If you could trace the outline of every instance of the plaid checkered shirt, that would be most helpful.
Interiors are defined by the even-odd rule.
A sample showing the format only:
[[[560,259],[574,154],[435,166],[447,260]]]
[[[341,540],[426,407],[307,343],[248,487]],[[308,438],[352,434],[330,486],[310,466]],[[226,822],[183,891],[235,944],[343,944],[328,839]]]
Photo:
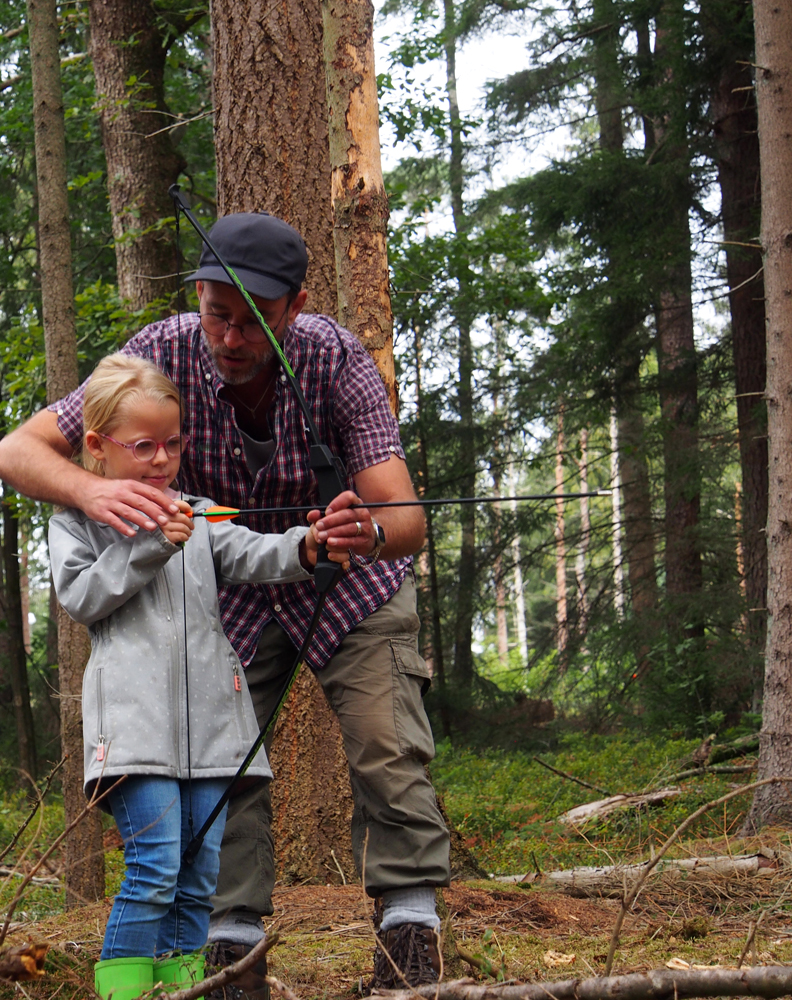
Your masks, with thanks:
[[[126,344],[122,352],[151,359],[177,384],[185,400],[184,433],[190,437],[179,475],[179,486],[185,493],[212,498],[217,503],[238,508],[319,505],[315,476],[309,466],[310,437],[299,405],[282,372],[276,383],[276,399],[269,416],[275,450],[271,459],[253,478],[246,463],[242,438],[235,421],[232,404],[218,395],[224,386],[204,343],[198,314],[181,314],[146,327]],[[300,315],[284,337],[283,349],[295,373],[323,441],[345,463],[348,487],[352,490],[354,474],[396,456],[404,458],[396,421],[390,411],[384,387],[372,359],[354,336],[325,316]],[[298,648],[302,643],[316,604],[316,592],[312,582],[281,585],[220,586],[219,597],[224,630],[245,666],[252,660],[262,629],[275,619]],[[372,565],[353,565],[330,595],[305,661],[316,670],[328,661],[346,634],[397,592],[413,562],[406,558]],[[57,413],[59,428],[74,449],[81,447],[83,386],[48,408]],[[244,525],[259,532],[280,532],[305,520],[296,514],[248,515]]]

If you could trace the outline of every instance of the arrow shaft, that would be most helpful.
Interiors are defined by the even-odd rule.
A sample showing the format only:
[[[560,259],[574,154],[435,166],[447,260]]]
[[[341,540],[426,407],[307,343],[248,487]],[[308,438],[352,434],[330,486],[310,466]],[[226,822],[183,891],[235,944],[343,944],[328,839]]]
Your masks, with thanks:
[[[587,497],[608,496],[613,495],[611,490],[599,490],[587,492],[534,494],[500,497],[483,497],[420,499],[406,501],[376,502],[350,505],[349,510],[366,509],[370,510],[394,507],[403,507],[453,505],[521,501],[568,500]],[[299,506],[240,509],[238,515],[281,513],[305,513],[318,508],[316,504]],[[206,516],[200,512],[196,512],[195,516]]]

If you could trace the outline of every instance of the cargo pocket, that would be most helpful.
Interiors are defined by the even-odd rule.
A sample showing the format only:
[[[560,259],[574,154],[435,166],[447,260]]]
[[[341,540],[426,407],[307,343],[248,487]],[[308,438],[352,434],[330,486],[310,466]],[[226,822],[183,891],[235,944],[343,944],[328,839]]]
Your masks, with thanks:
[[[422,696],[429,688],[431,681],[430,672],[425,662],[418,652],[416,639],[391,639],[390,644],[393,660],[393,691],[394,723],[401,753],[415,756],[425,764],[434,757],[434,745],[431,729],[422,702]]]

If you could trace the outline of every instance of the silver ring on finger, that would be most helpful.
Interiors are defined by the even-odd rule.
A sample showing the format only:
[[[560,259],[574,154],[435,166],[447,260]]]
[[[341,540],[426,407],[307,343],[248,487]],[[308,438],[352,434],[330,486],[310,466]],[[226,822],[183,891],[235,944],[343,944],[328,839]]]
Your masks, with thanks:
[[[356,526],[356,537],[361,535],[362,533],[362,526],[361,522],[357,521],[355,522]]]

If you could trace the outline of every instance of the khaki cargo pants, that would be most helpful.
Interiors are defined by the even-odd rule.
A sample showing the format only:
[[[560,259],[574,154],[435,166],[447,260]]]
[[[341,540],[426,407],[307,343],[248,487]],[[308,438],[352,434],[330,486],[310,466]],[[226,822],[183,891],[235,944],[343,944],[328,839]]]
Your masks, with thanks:
[[[339,720],[349,765],[354,804],[351,839],[359,872],[366,829],[369,836],[366,852],[366,891],[374,897],[386,889],[449,885],[449,838],[423,765],[435,756],[432,735],[421,697],[430,680],[428,670],[418,651],[419,620],[416,611],[414,580],[410,573],[395,596],[349,633],[329,663],[315,674]],[[221,865],[214,907],[215,915],[241,908],[271,916],[274,873],[269,781],[231,799],[221,853]],[[297,653],[282,629],[273,622],[264,629],[255,657],[245,673],[260,725],[264,725]]]

